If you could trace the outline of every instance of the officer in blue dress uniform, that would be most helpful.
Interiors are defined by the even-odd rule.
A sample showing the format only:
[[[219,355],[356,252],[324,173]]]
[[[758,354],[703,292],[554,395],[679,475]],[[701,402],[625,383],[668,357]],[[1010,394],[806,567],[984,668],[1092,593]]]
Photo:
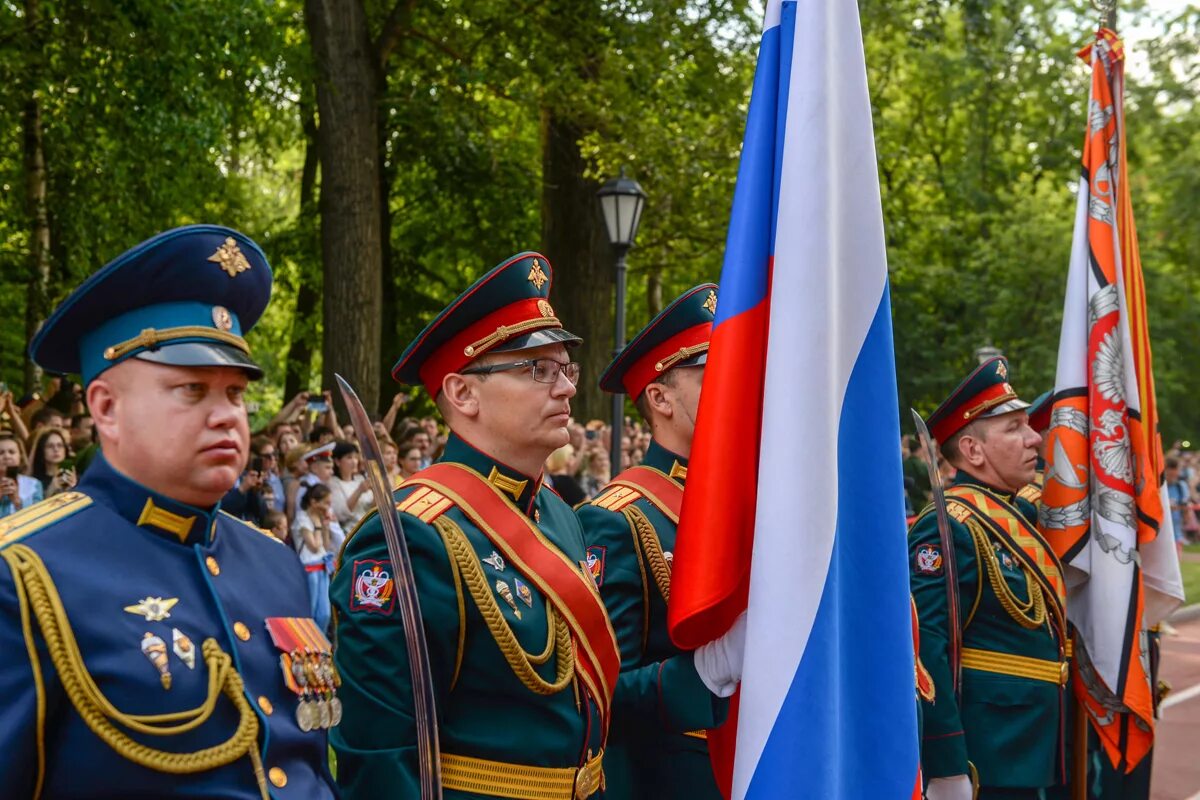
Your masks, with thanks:
[[[33,361],[50,371],[81,374],[103,449],[76,488],[0,521],[0,774],[5,798],[103,798],[122,797],[322,798],[335,796],[327,764],[326,730],[339,715],[330,647],[310,619],[304,578],[294,556],[272,536],[221,511],[219,503],[247,462],[249,438],[243,395],[248,379],[261,377],[244,337],[263,312],[271,293],[271,270],[258,246],[226,227],[196,225],[165,232],[121,255],[82,284],[53,313],[30,344]]]

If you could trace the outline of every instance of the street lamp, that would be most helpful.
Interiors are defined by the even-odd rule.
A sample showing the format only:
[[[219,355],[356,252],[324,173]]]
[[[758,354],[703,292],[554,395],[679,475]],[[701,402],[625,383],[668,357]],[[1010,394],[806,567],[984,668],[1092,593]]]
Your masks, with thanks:
[[[615,345],[614,358],[625,347],[626,254],[634,242],[647,195],[636,181],[626,177],[623,166],[618,178],[609,181],[596,193],[609,241],[616,256]],[[610,436],[610,475],[614,476],[621,471],[621,441],[623,437],[623,413],[624,399],[622,394],[614,394],[612,401],[612,424]]]
[[[978,363],[982,365],[991,359],[997,357],[1002,356],[1003,352],[992,344],[989,340],[986,344],[975,349],[974,354]]]

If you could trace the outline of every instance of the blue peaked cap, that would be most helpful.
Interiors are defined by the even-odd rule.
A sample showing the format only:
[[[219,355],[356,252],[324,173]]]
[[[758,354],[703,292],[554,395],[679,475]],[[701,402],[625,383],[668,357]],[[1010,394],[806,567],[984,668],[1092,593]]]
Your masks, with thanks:
[[[34,336],[29,349],[32,360],[48,371],[81,374],[85,385],[113,365],[132,357],[175,366],[231,366],[243,369],[256,379],[262,376],[261,368],[252,360],[245,338],[266,308],[271,293],[272,272],[265,256],[256,243],[236,230],[214,225],[191,225],[163,232],[123,253],[87,279],[59,305]]]

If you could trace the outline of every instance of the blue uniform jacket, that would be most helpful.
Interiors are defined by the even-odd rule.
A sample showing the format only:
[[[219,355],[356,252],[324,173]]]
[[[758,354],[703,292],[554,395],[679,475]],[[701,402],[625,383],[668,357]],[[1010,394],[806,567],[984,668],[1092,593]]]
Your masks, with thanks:
[[[297,696],[285,686],[278,652],[264,625],[268,617],[309,617],[307,589],[296,557],[276,539],[215,509],[207,511],[174,502],[121,475],[101,456],[89,467],[76,492],[60,495],[0,521],[0,768],[4,798],[143,798],[182,797],[261,798],[260,785],[276,798],[325,798],[334,796],[324,731],[302,732],[296,721]],[[212,757],[201,752],[227,741],[242,722],[257,718],[256,746],[247,737],[236,759],[179,775],[161,770],[202,765]],[[49,651],[41,616],[56,607],[63,641],[56,658],[72,677],[64,679]],[[208,713],[203,709],[222,651],[232,660]],[[199,709],[199,713],[176,719],[148,720],[144,717]],[[129,726],[178,727],[172,735],[135,730]],[[38,614],[37,587],[46,587]],[[248,753],[259,753],[261,773]],[[91,724],[79,712],[79,697]],[[165,647],[146,647],[159,639]]]

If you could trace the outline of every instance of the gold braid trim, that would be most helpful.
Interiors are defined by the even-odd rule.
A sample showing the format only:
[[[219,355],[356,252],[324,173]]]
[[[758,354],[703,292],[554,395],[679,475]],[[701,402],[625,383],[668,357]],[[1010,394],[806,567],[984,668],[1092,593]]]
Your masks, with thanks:
[[[32,610],[66,695],[89,729],[120,756],[147,769],[174,774],[189,774],[212,770],[249,755],[262,798],[269,797],[257,744],[258,720],[245,696],[240,674],[232,666],[232,658],[222,650],[214,638],[205,639],[201,649],[209,674],[208,698],[196,709],[157,715],[134,715],[121,712],[103,695],[87,670],[60,597],[41,558],[25,544],[15,544],[0,553],[13,573],[27,644],[33,640],[29,614]],[[132,731],[159,736],[171,736],[194,730],[209,719],[222,692],[237,708],[240,721],[234,733],[223,743],[188,754],[158,750],[139,743],[116,728],[113,721]],[[44,761],[43,736],[39,729],[39,792],[43,781]],[[34,666],[34,677],[39,697],[39,709],[43,708],[41,670]],[[39,710],[39,728],[44,728],[43,715]]]
[[[1006,612],[1021,626],[1031,630],[1042,626],[1046,621],[1046,607],[1043,593],[1040,584],[1035,580],[1031,580],[1027,570],[1022,563],[1022,569],[1029,595],[1029,601],[1021,602],[1013,593],[1002,574],[1000,565],[988,536],[981,525],[975,519],[967,518],[966,524],[975,542],[977,552],[980,556],[991,587]]]
[[[671,574],[671,566],[664,556],[658,536],[652,524],[642,511],[633,506],[629,506],[622,511],[629,519],[636,536],[636,543],[644,554],[656,586],[664,601],[669,603]]]
[[[536,694],[549,695],[562,690],[570,683],[575,674],[573,642],[569,628],[559,617],[559,612],[547,601],[548,636],[546,652],[535,656],[526,652],[505,620],[474,550],[461,528],[446,516],[440,516],[432,523],[442,537],[446,548],[458,566],[462,579],[494,639],[512,670],[525,687]],[[556,662],[556,675],[553,682],[546,681],[534,670],[534,665],[548,662],[552,643]]]

